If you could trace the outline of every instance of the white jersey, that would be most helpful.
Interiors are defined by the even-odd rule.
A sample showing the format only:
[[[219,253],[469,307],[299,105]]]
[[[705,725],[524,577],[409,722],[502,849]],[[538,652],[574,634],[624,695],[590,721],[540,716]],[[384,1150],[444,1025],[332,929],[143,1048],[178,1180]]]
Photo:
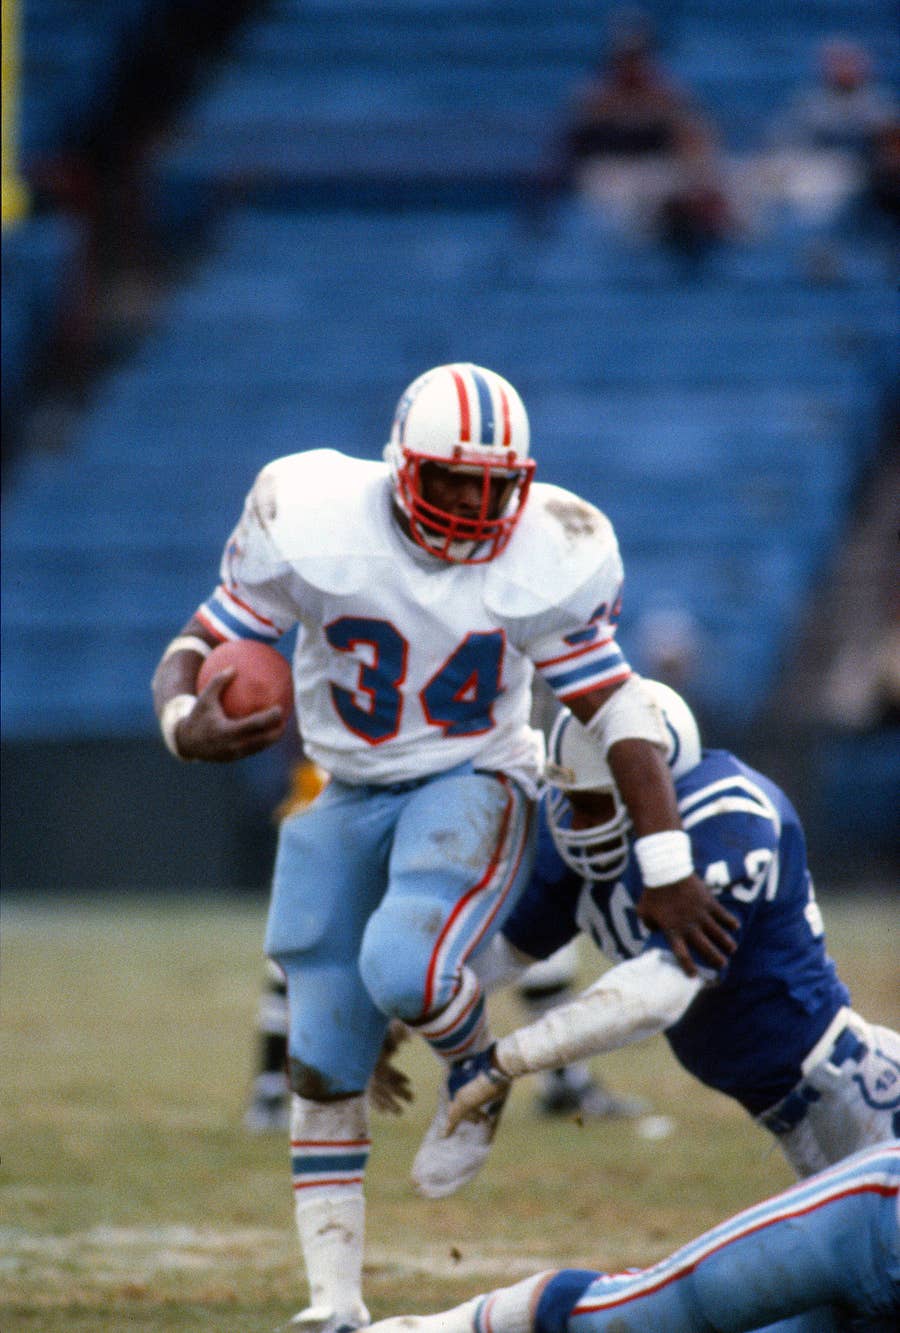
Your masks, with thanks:
[[[605,516],[570,492],[536,483],[511,543],[494,561],[473,565],[449,564],[428,554],[405,536],[394,516],[388,467],[322,449],[278,459],[260,472],[222,559],[219,587],[196,613],[219,639],[250,637],[272,642],[297,624],[293,669],[298,722],[307,753],[329,773],[346,782],[384,784],[413,780],[469,762],[481,769],[506,772],[533,792],[542,759],[542,738],[529,724],[531,686],[535,665],[564,701],[594,687],[626,678],[630,670],[613,638],[623,571],[614,532]]]

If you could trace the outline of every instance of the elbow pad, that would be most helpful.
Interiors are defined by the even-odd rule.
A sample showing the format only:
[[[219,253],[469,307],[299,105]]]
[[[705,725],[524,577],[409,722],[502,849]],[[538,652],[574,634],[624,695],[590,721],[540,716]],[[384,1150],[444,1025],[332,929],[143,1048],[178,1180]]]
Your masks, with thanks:
[[[625,739],[644,739],[657,747],[664,755],[668,752],[670,740],[663,711],[644,688],[642,678],[633,673],[594,715],[586,725],[586,730],[600,743],[604,757],[615,742]]]

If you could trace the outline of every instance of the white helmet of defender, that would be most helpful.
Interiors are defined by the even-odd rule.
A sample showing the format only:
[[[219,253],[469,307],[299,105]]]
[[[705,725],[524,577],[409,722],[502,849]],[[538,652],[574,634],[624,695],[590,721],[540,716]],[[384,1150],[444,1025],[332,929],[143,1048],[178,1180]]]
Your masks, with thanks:
[[[568,710],[563,709],[557,717],[550,733],[544,775],[548,784],[547,815],[555,845],[566,864],[584,878],[599,880],[612,879],[622,872],[628,860],[630,819],[608,764],[597,742]],[[670,741],[666,760],[675,779],[690,771],[701,759],[701,742],[696,719],[684,699],[661,681],[641,680],[641,686],[654,706],[660,709]],[[573,810],[568,797],[569,792],[601,792],[611,798],[613,813],[609,818],[578,829],[572,827]]]
[[[412,540],[439,558],[452,563],[483,563],[496,557],[507,545],[524,507],[535,465],[529,456],[529,425],[526,410],[516,389],[497,372],[469,363],[455,363],[432,368],[413,381],[399,399],[384,456],[389,466],[396,503],[408,522]],[[427,501],[423,492],[423,465],[434,464],[480,478],[481,504],[478,516],[460,517]],[[495,480],[506,482],[498,498]]]

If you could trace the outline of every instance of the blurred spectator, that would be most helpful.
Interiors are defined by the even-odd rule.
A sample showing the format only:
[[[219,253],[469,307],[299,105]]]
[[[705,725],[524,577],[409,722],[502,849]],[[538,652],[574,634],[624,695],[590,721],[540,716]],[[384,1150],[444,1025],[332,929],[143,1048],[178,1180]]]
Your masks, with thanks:
[[[889,92],[874,83],[871,57],[861,44],[845,39],[828,39],[819,48],[819,80],[813,87],[799,91],[775,123],[773,134],[775,141],[788,148],[847,152],[863,158],[870,151],[876,135],[895,117],[895,103]]]
[[[851,40],[829,38],[818,51],[818,77],[812,87],[801,89],[773,122],[768,137],[781,193],[790,204],[815,220],[829,221],[853,198],[864,194],[877,173],[879,193],[885,196],[891,193],[890,177],[893,170],[894,209],[896,205],[896,153],[897,103],[888,90],[874,82],[871,57],[863,46]]]
[[[734,218],[723,186],[715,131],[688,94],[675,84],[658,60],[654,30],[648,18],[640,11],[623,11],[612,18],[607,56],[586,83],[575,91],[549,177],[554,189],[574,189],[629,231],[637,227],[691,253],[702,250],[731,233]]]
[[[869,198],[877,210],[895,222],[900,221],[900,114],[877,132],[872,151],[871,168],[869,175]]]
[[[837,658],[825,682],[825,716],[834,726],[851,730],[880,730],[900,726],[900,594],[895,594],[888,617],[874,642],[852,642],[847,644]]]
[[[702,633],[694,615],[687,607],[668,605],[648,609],[636,623],[636,657],[643,675],[663,682],[680,693],[686,693],[692,700],[700,672],[703,652]]]

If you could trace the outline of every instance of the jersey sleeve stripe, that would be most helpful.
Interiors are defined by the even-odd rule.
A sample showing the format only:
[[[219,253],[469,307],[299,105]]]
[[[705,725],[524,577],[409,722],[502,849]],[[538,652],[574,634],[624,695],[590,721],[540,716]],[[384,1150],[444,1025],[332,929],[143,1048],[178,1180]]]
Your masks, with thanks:
[[[205,605],[197,609],[195,613],[195,617],[215,638],[221,642],[236,636],[229,634],[222,628],[217,619],[209,614]]]
[[[541,660],[535,663],[536,668],[541,671],[557,664],[575,659],[609,646],[613,641],[609,636],[596,642],[592,641],[588,643],[561,655]]]
[[[628,679],[631,674],[631,668],[627,668],[619,674],[601,679],[591,680],[577,689],[572,689],[558,695],[561,701],[567,704],[573,700],[589,693],[596,688],[604,688],[614,684],[618,684]]]
[[[695,809],[690,813],[682,817],[682,824],[686,830],[705,820],[719,815],[733,813],[744,813],[774,822],[772,812],[750,798],[735,796],[721,796]]]
[[[615,680],[624,679],[630,674],[630,669],[620,649],[607,641],[601,645],[592,645],[590,651],[583,652],[574,663],[570,661],[538,669],[549,686],[563,699],[594,687],[610,684]]]
[[[679,810],[684,828],[688,828],[718,814],[745,813],[768,820],[780,831],[781,823],[778,811],[765,794],[758,786],[738,774],[709,784],[679,801]]]
[[[198,610],[196,615],[206,627],[220,639],[246,638],[266,642],[272,642],[280,637],[281,631],[270,621],[265,620],[230,593],[221,585]]]
[[[272,620],[264,616],[236,595],[233,590],[221,584],[217,591],[225,597],[254,621],[277,632],[277,628]]]

